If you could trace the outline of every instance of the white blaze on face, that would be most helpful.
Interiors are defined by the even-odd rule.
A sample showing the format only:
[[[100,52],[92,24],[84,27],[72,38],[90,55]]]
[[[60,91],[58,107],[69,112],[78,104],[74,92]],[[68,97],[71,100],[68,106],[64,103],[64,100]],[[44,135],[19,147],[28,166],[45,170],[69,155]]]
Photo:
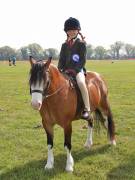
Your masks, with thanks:
[[[30,95],[32,95],[31,104],[34,109],[39,110],[40,110],[40,109],[42,105],[42,101],[43,97],[42,93],[38,92],[34,92]],[[31,88],[32,91],[35,90],[43,91],[43,82],[41,82],[40,86],[38,82],[36,85],[32,85]]]

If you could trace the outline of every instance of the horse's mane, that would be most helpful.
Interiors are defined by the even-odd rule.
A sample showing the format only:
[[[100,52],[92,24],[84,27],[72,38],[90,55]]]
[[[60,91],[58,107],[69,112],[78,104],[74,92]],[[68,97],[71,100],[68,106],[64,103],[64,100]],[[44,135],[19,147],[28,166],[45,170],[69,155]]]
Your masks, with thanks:
[[[38,79],[39,85],[41,83],[43,78],[46,78],[44,70],[44,63],[40,62],[33,64],[32,68],[31,66],[30,75],[29,84],[36,84],[36,83]]]
[[[52,63],[51,62],[49,69],[51,68],[57,70],[55,71],[59,71],[56,65]]]
[[[51,63],[49,67],[49,71],[52,72],[52,70],[55,75],[56,76],[58,77],[56,78],[60,77],[65,78],[63,74],[60,72],[58,68],[55,64]]]
[[[44,65],[45,67],[45,63],[42,62],[44,61],[39,61],[36,63],[32,65],[34,66],[32,66],[29,74],[30,74],[29,84],[31,84],[29,85],[33,84],[35,85],[38,79],[39,84],[41,83],[43,78],[44,78],[45,81],[46,79],[46,75]],[[60,73],[56,65],[52,63],[51,63],[49,67],[49,71],[56,71],[54,72],[58,74]]]

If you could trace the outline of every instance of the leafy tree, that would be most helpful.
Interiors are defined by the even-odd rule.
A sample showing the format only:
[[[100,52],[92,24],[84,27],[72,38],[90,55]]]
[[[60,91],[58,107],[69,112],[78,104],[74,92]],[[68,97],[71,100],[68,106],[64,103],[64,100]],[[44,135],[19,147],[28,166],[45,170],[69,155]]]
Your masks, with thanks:
[[[28,47],[23,47],[21,48],[20,49],[21,54],[22,58],[22,59],[27,60],[28,58],[28,56],[27,51]]]
[[[44,50],[43,54],[44,52],[44,58],[47,59],[48,59],[49,55],[50,57],[51,55],[54,60],[58,59],[58,57],[59,53],[57,49],[51,48]]]
[[[42,60],[44,57],[43,49],[42,48],[39,44],[33,43],[34,44],[29,44],[28,47],[31,52],[32,56],[36,59]]]
[[[0,50],[0,59],[3,60],[8,60],[10,56],[14,56],[16,54],[16,50],[8,46],[3,46],[5,47],[1,47]]]
[[[93,50],[92,45],[88,44],[90,45],[87,45],[87,59],[91,59],[92,58]]]
[[[97,46],[94,51],[95,51],[95,58],[98,59],[104,59],[106,51],[104,48],[105,47],[100,46]]]
[[[21,49],[18,49],[16,52],[16,57],[18,60],[22,60],[23,59]]]

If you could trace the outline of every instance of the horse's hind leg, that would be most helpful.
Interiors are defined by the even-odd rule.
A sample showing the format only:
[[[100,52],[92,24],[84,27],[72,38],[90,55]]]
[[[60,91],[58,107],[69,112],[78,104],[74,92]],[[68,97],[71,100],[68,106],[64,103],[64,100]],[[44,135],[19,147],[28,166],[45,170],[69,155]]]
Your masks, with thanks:
[[[112,145],[116,145],[115,136],[115,126],[112,113],[111,110],[108,99],[106,98],[108,97],[105,97],[101,104],[101,108],[103,112],[107,117],[107,125],[106,125],[108,129],[108,133],[110,141],[110,142]]]
[[[74,171],[73,170],[74,161],[73,158],[71,154],[71,147],[72,149],[71,142],[72,128],[71,124],[70,124],[64,127],[64,146],[67,152],[67,155],[66,168],[65,167],[66,171],[70,172]]]
[[[53,150],[53,126],[45,124],[45,126],[43,122],[43,124],[44,128],[46,132],[47,138],[48,152],[47,162],[45,166],[45,169],[52,169],[54,165],[54,161]]]
[[[85,143],[84,146],[85,147],[89,149],[90,149],[93,144],[92,136],[93,130],[93,122],[89,122],[88,120],[88,125],[87,138]]]

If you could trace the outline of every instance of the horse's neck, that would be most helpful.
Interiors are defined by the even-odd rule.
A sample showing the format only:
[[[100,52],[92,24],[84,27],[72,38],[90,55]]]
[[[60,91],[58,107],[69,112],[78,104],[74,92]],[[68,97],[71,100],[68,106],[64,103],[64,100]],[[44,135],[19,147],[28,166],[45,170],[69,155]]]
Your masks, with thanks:
[[[56,66],[52,65],[51,65],[49,69],[50,81],[50,91],[52,91],[56,90],[61,87],[65,85],[65,87],[67,83],[67,79],[61,74]]]

